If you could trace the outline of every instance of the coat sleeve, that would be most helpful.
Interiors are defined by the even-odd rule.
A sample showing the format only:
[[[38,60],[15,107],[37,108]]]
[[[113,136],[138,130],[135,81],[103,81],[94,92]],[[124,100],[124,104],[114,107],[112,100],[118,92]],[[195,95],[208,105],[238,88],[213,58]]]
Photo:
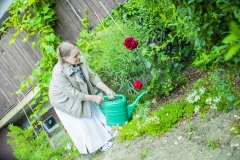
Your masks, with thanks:
[[[55,83],[61,92],[63,93],[70,98],[74,100],[82,101],[85,97],[85,94],[74,87],[66,76],[65,74],[59,72],[54,75],[55,76],[54,81],[57,83]]]

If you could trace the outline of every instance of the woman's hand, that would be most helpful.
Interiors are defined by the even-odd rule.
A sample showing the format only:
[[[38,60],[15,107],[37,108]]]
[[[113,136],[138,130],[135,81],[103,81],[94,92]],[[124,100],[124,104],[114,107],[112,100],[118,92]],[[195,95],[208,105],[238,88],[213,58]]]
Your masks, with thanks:
[[[97,83],[96,86],[98,88],[105,92],[108,96],[108,98],[113,99],[111,98],[115,98],[114,97],[115,92],[114,92],[110,89],[101,81]]]
[[[109,96],[107,97],[111,99],[114,98],[115,91],[114,93],[113,91],[109,89],[109,91],[108,89],[105,93]]]
[[[104,100],[103,97],[95,95],[93,97],[93,101],[99,104],[100,103]]]

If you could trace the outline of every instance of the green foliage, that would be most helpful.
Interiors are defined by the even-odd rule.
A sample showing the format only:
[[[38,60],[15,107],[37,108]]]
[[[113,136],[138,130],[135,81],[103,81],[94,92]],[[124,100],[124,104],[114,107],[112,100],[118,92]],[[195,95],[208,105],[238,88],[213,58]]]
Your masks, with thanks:
[[[145,158],[149,155],[149,150],[150,149],[146,148],[143,153],[140,153],[140,157]]]
[[[193,115],[191,114],[194,112],[194,108],[190,105],[188,105],[185,101],[183,102],[173,103],[165,104],[160,108],[145,119],[134,119],[124,126],[119,134],[119,138],[121,141],[126,140],[130,140],[143,135],[145,134],[148,135],[158,135],[167,131],[174,127],[174,126],[177,122],[181,121],[183,117],[189,117],[189,114]]]
[[[181,70],[194,61],[194,65],[217,64],[225,63],[231,67],[239,65],[239,24],[240,17],[239,8],[240,2],[236,0],[231,1],[225,0],[212,0],[208,1],[198,0],[162,0],[160,4],[157,0],[129,0],[113,11],[112,15],[124,33],[124,35],[108,15],[92,32],[83,28],[80,34],[80,38],[77,43],[82,53],[89,63],[90,66],[99,74],[103,81],[107,82],[115,92],[123,92],[129,95],[137,92],[133,87],[133,82],[137,79],[141,79],[144,84],[143,90],[148,90],[150,97],[164,94],[167,95],[176,87],[187,82],[186,77],[182,77]],[[193,113],[201,112],[203,118],[207,118],[206,112],[210,109],[228,111],[234,107],[233,103],[238,104],[237,98],[239,98],[231,84],[231,76],[223,71],[219,71],[211,76],[199,80],[195,85],[195,89],[187,97],[187,101],[175,103],[165,104],[159,109],[149,116],[149,109],[151,104],[148,100],[144,104],[139,104],[135,114],[136,117],[122,128],[119,136],[120,140],[129,140],[142,135],[158,135],[171,129],[178,122],[185,118],[190,119]],[[34,98],[42,97],[35,110],[34,117],[44,103],[48,102],[48,85],[51,78],[51,72],[53,65],[56,61],[55,48],[60,40],[54,33],[52,28],[56,19],[55,12],[51,7],[54,2],[53,0],[33,0],[29,1],[21,0],[15,0],[10,9],[11,17],[4,23],[4,27],[0,31],[5,31],[7,27],[13,27],[17,30],[13,38],[9,43],[14,43],[18,34],[24,31],[28,32],[27,36],[23,39],[24,43],[30,36],[37,34],[39,40],[31,45],[34,46],[39,45],[42,56],[42,60],[38,62],[31,76],[21,84],[18,94],[32,84],[36,82],[41,91]],[[15,150],[15,154],[21,160],[23,156],[31,154],[41,159],[42,153],[46,153],[47,156],[59,156],[63,159],[66,149],[61,147],[52,152],[49,151],[51,147],[41,131],[39,134],[39,139],[32,134],[31,128],[22,131],[16,128],[10,128],[17,131],[9,133],[11,138],[9,142]],[[123,45],[126,36],[133,36],[138,40],[139,46],[134,50],[130,51],[125,49]],[[86,29],[89,24],[88,19],[84,18],[82,21]],[[214,142],[210,141],[208,143],[210,147],[215,147]],[[32,105],[36,103],[36,99],[30,104]],[[234,132],[239,129],[235,125]],[[230,20],[230,34],[228,27]],[[34,146],[40,146],[38,149]]]
[[[240,53],[238,52],[240,48],[240,30],[235,22],[231,22],[230,25],[230,31],[231,31],[229,35],[223,39],[223,43],[230,43],[230,46],[227,53],[226,52],[225,60],[229,60],[231,58],[237,53]],[[240,59],[237,61],[235,62],[239,62],[240,60]]]
[[[212,73],[207,77],[197,80],[194,85],[195,89],[187,95],[186,99],[189,103],[194,105],[195,107],[195,113],[199,112],[203,114],[202,116],[204,117],[204,113],[208,110],[210,109],[215,110],[219,110],[227,112],[234,108],[235,107],[234,103],[238,100],[238,96],[231,81],[231,77],[230,74],[223,70],[220,71],[215,73]]]
[[[80,38],[77,43],[81,50],[84,56],[88,61],[90,66],[99,74],[103,81],[107,82],[116,92],[125,92],[132,93],[136,92],[133,86],[133,82],[138,79],[143,79],[147,71],[146,67],[143,65],[141,65],[142,61],[136,58],[139,53],[138,50],[130,51],[126,50],[123,44],[124,38],[121,32],[120,32],[115,24],[111,24],[109,27],[105,26],[98,26],[95,30],[90,33],[86,30],[82,30],[80,34]],[[133,35],[137,38],[139,36],[132,26],[127,27],[129,24],[119,24],[122,28],[126,28],[124,31],[125,33]],[[106,21],[102,23],[106,23],[107,19]]]
[[[17,36],[22,32],[27,32],[26,37],[21,41],[26,42],[30,36],[36,35],[39,40],[32,43],[32,47],[38,46],[40,47],[40,51],[42,55],[42,59],[35,64],[35,68],[31,74],[26,81],[22,82],[20,87],[17,93],[19,94],[28,88],[31,84],[32,86],[36,84],[39,89],[38,94],[34,98],[36,99],[40,97],[40,101],[35,109],[37,112],[45,103],[49,102],[48,95],[48,87],[51,77],[51,73],[53,66],[56,62],[56,56],[55,49],[57,45],[60,41],[60,38],[54,34],[53,27],[57,18],[54,11],[51,7],[55,2],[55,0],[32,0],[28,1],[24,0],[14,0],[9,8],[9,12],[11,15],[4,23],[4,27],[0,29],[4,32],[8,28],[12,27],[17,31],[12,35],[14,36],[9,43],[15,43]],[[31,104],[35,104],[35,99]]]
[[[148,115],[150,112],[151,106],[152,108],[152,103],[150,101],[146,101],[142,103],[143,104],[138,103],[136,108],[134,112],[134,116],[138,118],[146,119]]]
[[[215,150],[217,147],[217,143],[213,140],[208,140],[207,143],[207,150]]]
[[[190,123],[186,124],[188,125],[188,132],[192,132],[196,130],[196,126],[190,124]]]
[[[215,61],[215,63],[218,63],[222,61],[230,61],[226,63],[228,66],[238,68],[239,66],[240,58],[238,52],[239,54],[240,42],[240,37],[238,33],[240,32],[240,30],[236,23],[235,22],[231,22],[230,25],[230,34],[225,37],[222,41],[223,45],[217,46],[213,46],[212,51],[211,49],[210,54],[206,54],[206,53],[201,54],[200,58],[195,60],[194,64],[199,65],[205,63],[203,64],[207,64],[213,61]]]
[[[78,151],[74,146],[69,137],[68,139],[69,143],[67,144],[61,145],[57,147],[59,148],[54,149],[51,145],[46,135],[46,132],[42,131],[39,131],[37,136],[36,136],[33,131],[31,126],[23,130],[20,128],[11,124],[10,124],[8,128],[9,128],[8,137],[9,137],[8,142],[14,150],[13,153],[15,157],[16,158],[21,160],[22,159],[34,160],[39,159],[46,159],[63,160],[67,160],[76,158],[80,156]]]
[[[184,41],[189,42],[191,47],[194,48],[195,53],[194,57],[196,57],[194,64],[198,65],[203,64],[207,64],[214,65],[213,62],[217,64],[221,63],[224,64],[226,60],[231,60],[225,64],[235,68],[240,59],[238,54],[235,53],[239,50],[239,39],[233,43],[221,45],[221,40],[225,37],[228,30],[229,22],[232,21],[238,22],[233,27],[233,23],[230,24],[231,31],[231,35],[235,35],[234,39],[233,36],[227,36],[227,40],[235,40],[236,40],[236,35],[238,28],[240,17],[240,9],[239,11],[240,2],[236,0],[231,1],[229,0],[212,0],[208,1],[198,0],[162,0],[161,2],[153,0],[133,0],[129,2],[132,9],[133,5],[132,4],[136,4],[140,6],[136,12],[146,12],[151,15],[147,17],[150,25],[152,21],[159,25],[163,25],[167,29],[168,29],[172,32],[171,34],[176,36],[180,41]],[[224,54],[226,55],[224,60]],[[130,10],[133,12],[134,9]]]
[[[120,28],[122,28],[124,35],[131,36],[138,40],[139,44],[137,49],[129,51],[124,48],[123,43],[125,38],[117,27],[109,17],[105,18],[101,24],[90,33],[86,30],[82,30],[78,44],[82,51],[85,57],[89,58],[90,65],[100,74],[104,81],[108,80],[109,84],[113,88],[118,92],[134,93],[135,91],[132,86],[132,83],[137,79],[141,79],[144,83],[144,89],[147,89],[151,94],[156,95],[167,94],[182,82],[180,70],[192,61],[194,52],[189,44],[184,39],[180,39],[162,23],[161,19],[156,16],[153,18],[151,13],[150,13],[136,1],[132,0],[114,10],[112,15]]]
[[[196,126],[192,125],[189,123],[187,123],[188,127],[188,140],[191,140],[193,136],[193,132],[196,130]]]

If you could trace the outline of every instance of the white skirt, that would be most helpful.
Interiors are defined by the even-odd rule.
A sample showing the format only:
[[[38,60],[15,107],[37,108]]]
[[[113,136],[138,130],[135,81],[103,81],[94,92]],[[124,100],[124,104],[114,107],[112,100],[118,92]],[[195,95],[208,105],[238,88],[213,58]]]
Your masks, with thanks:
[[[106,124],[106,119],[102,112],[99,109],[91,100],[90,102],[90,106],[92,114],[92,118],[80,118],[74,117],[63,112],[55,108],[54,108],[58,116],[73,142],[81,154],[85,154],[92,153],[99,149],[102,146],[108,142],[112,137],[110,133],[111,132],[111,128]]]

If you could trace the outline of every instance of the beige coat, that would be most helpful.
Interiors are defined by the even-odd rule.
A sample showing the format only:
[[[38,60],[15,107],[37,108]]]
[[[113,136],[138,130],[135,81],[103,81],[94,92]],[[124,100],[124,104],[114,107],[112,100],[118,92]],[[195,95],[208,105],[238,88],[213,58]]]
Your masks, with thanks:
[[[69,64],[63,63],[65,64],[61,65],[57,63],[54,68],[52,72],[52,78],[50,83],[49,92],[49,97],[51,105],[64,112],[75,117],[91,117],[91,113],[89,101],[83,101],[83,100],[85,96],[88,92],[87,84],[88,83],[91,93],[88,94],[94,94],[94,91],[92,85],[96,86],[97,83],[101,81],[97,74],[92,71],[87,64],[85,59],[81,56],[81,64],[79,64],[82,68],[83,73],[87,82],[87,83],[81,79],[76,73],[74,73]]]

